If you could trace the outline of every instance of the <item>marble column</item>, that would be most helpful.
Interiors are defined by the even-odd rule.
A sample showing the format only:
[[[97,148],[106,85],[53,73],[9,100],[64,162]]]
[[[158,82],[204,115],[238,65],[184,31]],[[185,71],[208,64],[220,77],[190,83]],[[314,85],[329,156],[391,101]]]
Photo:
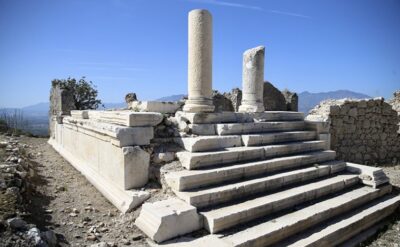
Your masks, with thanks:
[[[212,16],[207,10],[197,9],[189,12],[188,21],[189,21],[188,34],[188,99],[182,109],[187,112],[214,112],[214,106],[212,100]]]
[[[263,94],[264,72],[264,68],[265,46],[259,46],[248,50],[244,52],[243,57],[243,66],[242,91],[243,89],[242,103],[239,108],[239,112],[262,112],[265,110],[263,102]]]

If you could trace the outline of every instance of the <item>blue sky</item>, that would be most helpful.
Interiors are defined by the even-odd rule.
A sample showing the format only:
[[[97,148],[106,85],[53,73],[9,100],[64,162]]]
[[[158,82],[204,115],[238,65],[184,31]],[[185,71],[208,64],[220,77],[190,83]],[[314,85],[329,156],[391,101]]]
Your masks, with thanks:
[[[393,91],[400,88],[400,0],[223,0],[35,0],[0,0],[0,107],[20,107],[48,100],[51,79],[84,76],[97,85],[101,99],[105,102],[122,102],[126,93],[135,91],[141,101],[187,92],[187,14],[191,9],[206,8],[213,14],[213,88],[222,91],[228,91],[234,87],[241,87],[242,54],[246,49],[261,45],[266,46],[265,78],[281,89],[287,88],[297,92],[307,91],[316,92],[346,89],[374,96],[382,96],[391,98]]]

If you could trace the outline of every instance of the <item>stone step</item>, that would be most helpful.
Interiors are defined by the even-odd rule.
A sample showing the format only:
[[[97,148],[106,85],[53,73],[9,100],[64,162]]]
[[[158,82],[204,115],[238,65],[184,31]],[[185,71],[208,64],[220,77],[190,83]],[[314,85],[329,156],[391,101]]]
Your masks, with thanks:
[[[218,124],[215,125],[217,135],[236,135],[240,134],[261,133],[281,131],[285,131],[304,130],[305,126],[305,121],[281,121],[279,122],[260,122],[240,123]]]
[[[316,141],[310,141],[287,143],[283,144],[254,147],[239,147],[227,148],[223,150],[211,152],[199,152],[193,153],[185,151],[176,153],[183,167],[190,170],[203,168],[211,166],[255,160],[261,160],[263,159],[281,155],[286,155],[298,153],[315,151],[324,149],[326,145],[324,140],[320,140]]]
[[[278,111],[259,112],[255,113],[239,112],[229,112],[207,113],[191,113],[179,111],[174,116],[180,121],[184,121],[193,124],[203,124],[224,123],[247,122],[253,122],[255,118],[260,121],[296,121],[304,119],[304,113],[300,112]]]
[[[200,213],[204,216],[204,226],[210,233],[214,233],[242,224],[278,211],[279,211],[331,194],[352,186],[360,182],[358,175],[350,174],[345,174],[296,187],[275,193],[231,205]]]
[[[329,161],[334,159],[336,154],[334,151],[319,151],[277,158],[254,162],[243,163],[227,166],[203,170],[184,170],[170,173],[165,176],[168,184],[173,190],[181,191],[208,186],[220,183],[263,174],[288,169],[299,167],[310,164]],[[340,162],[344,170],[345,162]]]
[[[224,237],[224,240],[232,246],[250,246],[254,247],[261,246],[270,246],[289,237],[301,232],[325,221],[339,216],[386,194],[391,192],[391,185],[387,185],[377,189],[365,186],[340,195],[314,204],[291,213],[288,213],[282,216],[270,219],[256,225]],[[329,247],[334,245],[328,244]]]
[[[250,196],[257,194],[280,189],[285,186],[308,181],[314,179],[330,175],[341,170],[336,168],[335,165],[331,165],[322,165],[294,170],[263,177],[242,181],[238,181],[216,187],[192,190],[193,191],[174,191],[179,198],[198,208],[211,207],[211,206],[227,202],[237,199]]]
[[[400,204],[400,196],[391,194],[383,197],[358,209],[333,220],[321,226],[315,228],[302,234],[293,241],[286,242],[284,246],[298,247],[323,246],[337,246],[348,241],[351,238],[378,223],[396,211]]]
[[[181,146],[186,150],[190,152],[198,152],[203,151],[219,150],[230,147],[237,147],[242,146],[242,141],[240,135],[231,135],[229,136],[204,136],[192,137],[176,138],[175,141],[177,143]]]
[[[307,152],[315,151],[320,150],[324,150],[326,147],[326,141],[324,140],[316,140],[312,141],[306,141],[292,142],[280,144],[271,145],[263,146],[264,148],[264,158],[270,158],[280,156],[293,154]]]
[[[315,131],[290,131],[286,132],[277,132],[261,134],[252,134],[242,135],[242,141],[245,146],[252,146],[265,145],[274,143],[278,143],[295,141],[299,141],[314,140],[317,136]]]

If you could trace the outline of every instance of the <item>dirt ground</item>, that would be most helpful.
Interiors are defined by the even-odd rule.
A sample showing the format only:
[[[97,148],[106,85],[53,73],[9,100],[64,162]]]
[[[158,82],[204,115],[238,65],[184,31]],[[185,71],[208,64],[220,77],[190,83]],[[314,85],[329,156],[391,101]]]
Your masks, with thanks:
[[[134,220],[138,214],[138,209],[134,212],[123,215],[98,192],[86,179],[47,144],[47,139],[41,138],[35,138],[21,137],[19,142],[29,144],[28,150],[38,165],[37,170],[39,176],[36,183],[36,193],[31,199],[30,215],[26,220],[34,223],[40,228],[54,230],[61,241],[60,246],[89,246],[96,243],[105,242],[112,246],[148,246],[146,237],[134,226]],[[380,232],[378,236],[361,245],[363,246],[388,246],[399,247],[400,239],[400,216],[395,216],[391,221],[390,226]],[[394,185],[400,186],[400,166],[384,168]]]
[[[59,239],[61,238],[60,246],[89,246],[96,243],[105,242],[112,246],[148,246],[144,236],[134,225],[134,220],[137,216],[137,212],[122,214],[99,193],[86,179],[47,144],[47,139],[41,138],[32,138],[22,137],[19,141],[29,145],[28,152],[32,152],[34,159],[38,164],[37,170],[39,177],[35,196],[31,198],[31,218],[26,221],[32,221],[40,228],[51,229],[55,231]]]

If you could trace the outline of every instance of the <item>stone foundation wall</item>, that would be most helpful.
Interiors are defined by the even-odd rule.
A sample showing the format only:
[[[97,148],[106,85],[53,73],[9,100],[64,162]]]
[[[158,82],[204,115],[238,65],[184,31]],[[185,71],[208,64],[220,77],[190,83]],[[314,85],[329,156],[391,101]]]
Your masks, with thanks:
[[[331,148],[337,152],[337,158],[347,161],[364,164],[372,165],[379,164],[386,165],[400,162],[400,136],[398,132],[398,124],[400,119],[396,111],[392,109],[391,105],[385,102],[383,98],[376,98],[367,100],[330,100],[324,101],[314,108],[306,118],[309,121],[320,121],[327,122],[329,127],[331,144]]]

